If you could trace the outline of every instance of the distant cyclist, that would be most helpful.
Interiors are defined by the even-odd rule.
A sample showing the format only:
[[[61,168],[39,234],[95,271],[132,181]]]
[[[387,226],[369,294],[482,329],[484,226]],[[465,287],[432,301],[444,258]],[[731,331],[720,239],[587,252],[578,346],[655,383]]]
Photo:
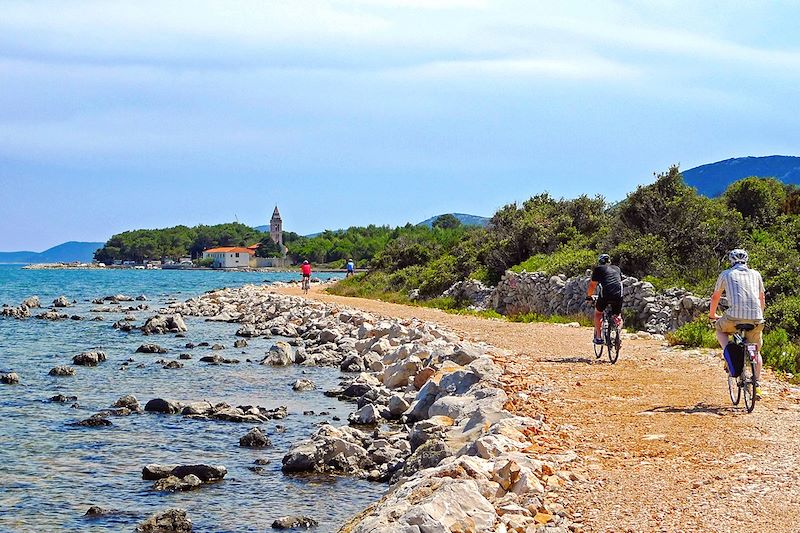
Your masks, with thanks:
[[[355,272],[355,265],[353,259],[348,259],[346,266],[346,277],[354,276]]]
[[[595,306],[594,321],[594,343],[600,345],[604,343],[601,332],[603,313],[609,305],[617,326],[622,328],[622,319],[620,315],[622,310],[623,298],[622,275],[620,268],[611,264],[611,257],[607,254],[601,254],[598,259],[598,264],[593,270],[587,293],[587,298],[592,298],[599,284],[600,289]]]
[[[757,271],[748,267],[748,253],[742,249],[734,249],[727,255],[732,266],[719,275],[710,303],[709,318],[716,321],[716,335],[720,346],[724,349],[730,341],[729,335],[736,332],[738,324],[753,324],[755,328],[745,333],[746,342],[755,344],[757,352],[755,371],[756,383],[760,379],[762,360],[760,352],[762,344],[762,336],[764,325],[765,291],[761,274]],[[717,316],[717,309],[723,292],[728,301],[728,307],[723,316]],[[756,387],[756,398],[761,396],[760,387]]]
[[[303,282],[310,281],[312,270],[311,266],[308,260],[304,260],[301,267],[302,279]]]

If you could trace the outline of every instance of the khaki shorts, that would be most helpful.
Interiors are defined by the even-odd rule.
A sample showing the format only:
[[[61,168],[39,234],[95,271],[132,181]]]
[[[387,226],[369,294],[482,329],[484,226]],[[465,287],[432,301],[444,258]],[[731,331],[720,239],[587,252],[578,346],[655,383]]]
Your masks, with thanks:
[[[730,334],[736,333],[737,329],[736,324],[752,324],[756,326],[753,330],[745,332],[745,336],[746,342],[760,345],[762,342],[762,334],[764,327],[764,320],[740,319],[734,319],[730,317],[724,316],[716,321],[716,330],[723,333]]]

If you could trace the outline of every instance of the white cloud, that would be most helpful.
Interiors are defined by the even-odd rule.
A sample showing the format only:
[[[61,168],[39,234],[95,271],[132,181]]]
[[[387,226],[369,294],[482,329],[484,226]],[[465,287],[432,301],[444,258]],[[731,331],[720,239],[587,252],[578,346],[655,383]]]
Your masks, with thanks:
[[[472,60],[438,61],[404,69],[399,69],[394,72],[424,78],[453,78],[494,76],[509,78],[531,78],[540,77],[579,80],[592,79],[623,80],[638,77],[638,71],[633,67],[595,56],[588,55],[580,57],[524,57]]]

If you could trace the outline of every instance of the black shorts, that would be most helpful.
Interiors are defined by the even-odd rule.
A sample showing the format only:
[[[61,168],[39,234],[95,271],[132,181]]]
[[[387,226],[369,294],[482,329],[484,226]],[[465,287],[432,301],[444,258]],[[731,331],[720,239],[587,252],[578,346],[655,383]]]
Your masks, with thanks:
[[[605,311],[606,307],[610,305],[611,307],[612,314],[617,315],[621,314],[623,302],[622,298],[607,298],[601,297],[597,299],[596,305],[596,309],[601,312]]]

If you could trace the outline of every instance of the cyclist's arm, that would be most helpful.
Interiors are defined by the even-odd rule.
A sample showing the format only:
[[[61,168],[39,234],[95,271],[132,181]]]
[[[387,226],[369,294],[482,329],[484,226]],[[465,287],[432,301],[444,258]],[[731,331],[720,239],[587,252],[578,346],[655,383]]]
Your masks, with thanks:
[[[718,307],[722,292],[721,290],[717,290],[712,294],[711,298],[709,314],[709,318],[714,319],[718,319],[717,311],[717,307]]]
[[[597,281],[590,281],[587,292],[587,297],[592,297],[595,293],[597,285]]]
[[[759,294],[760,305],[762,312],[764,312],[766,307],[765,302],[765,294],[762,290]]]

